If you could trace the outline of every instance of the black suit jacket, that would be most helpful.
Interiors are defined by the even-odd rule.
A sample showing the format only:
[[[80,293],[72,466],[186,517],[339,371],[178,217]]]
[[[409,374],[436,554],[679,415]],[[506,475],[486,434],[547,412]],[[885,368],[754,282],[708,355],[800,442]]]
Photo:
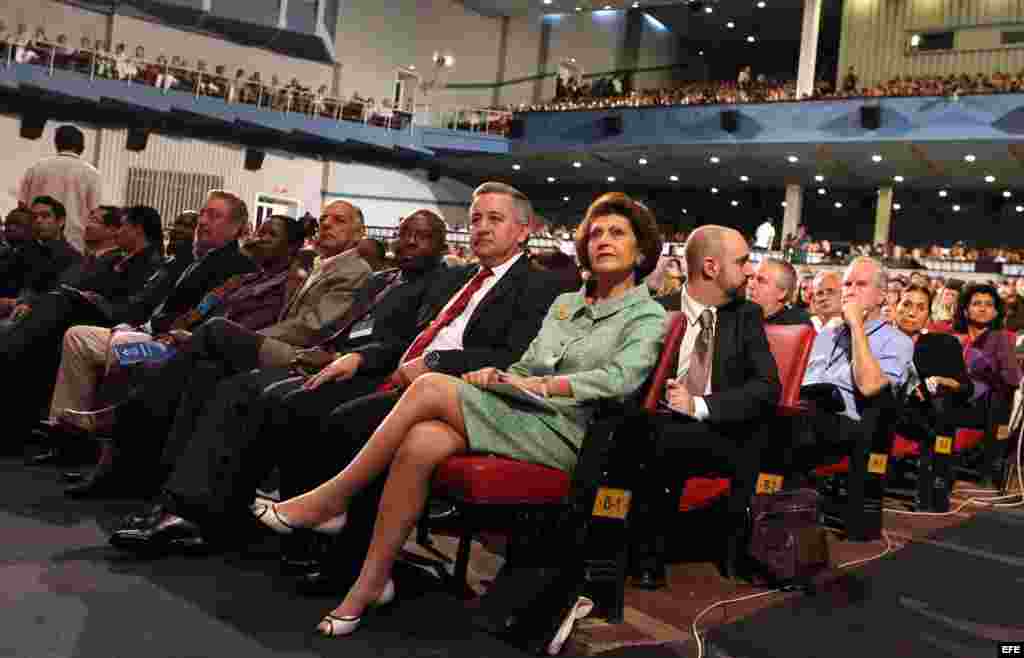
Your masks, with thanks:
[[[175,283],[168,296],[156,310],[150,320],[154,334],[165,333],[179,315],[194,308],[206,294],[219,286],[232,276],[256,271],[257,267],[250,259],[241,253],[237,241],[231,241],[225,246],[210,253],[200,261],[190,266],[183,277]]]
[[[463,350],[440,350],[440,364],[437,369],[447,374],[459,375],[486,367],[506,368],[520,358],[539,331],[548,310],[558,295],[569,290],[569,284],[561,277],[546,271],[534,268],[524,253],[488,293],[474,311],[463,333]],[[437,283],[438,292],[449,291],[437,296],[436,308],[422,307],[419,326],[423,327],[442,310],[452,296],[480,269],[478,265],[448,269]]]
[[[916,369],[921,379],[933,376],[940,376],[954,379],[960,383],[961,388],[954,397],[955,401],[964,403],[972,398],[974,388],[973,383],[968,375],[960,341],[953,335],[937,333],[920,334],[915,344],[913,360]]]
[[[141,324],[147,320],[153,312],[169,295],[175,283],[192,261],[191,254],[184,257],[174,256],[165,258],[155,271],[151,273],[140,290],[124,299],[112,301],[108,309],[109,321],[114,325],[124,323],[135,325]]]
[[[768,343],[763,324],[763,316],[760,306],[745,300],[736,300],[718,308],[711,379],[711,394],[703,397],[710,413],[706,421],[713,424],[726,423],[749,423],[770,412],[777,403],[781,392],[777,366]],[[656,299],[669,311],[681,311],[681,297],[678,292]]]
[[[62,277],[62,282],[77,288],[96,292],[111,302],[127,298],[142,290],[147,281],[162,263],[163,258],[158,248],[154,246],[139,252],[123,263],[119,271],[115,268],[123,259],[124,255],[122,251],[118,250],[101,258],[95,267],[88,270],[83,269],[77,277]]]
[[[79,262],[82,257],[64,238],[45,243],[33,242],[22,251],[22,262],[20,266],[24,268],[25,301],[31,304],[41,295],[53,289],[59,282],[61,274]]]

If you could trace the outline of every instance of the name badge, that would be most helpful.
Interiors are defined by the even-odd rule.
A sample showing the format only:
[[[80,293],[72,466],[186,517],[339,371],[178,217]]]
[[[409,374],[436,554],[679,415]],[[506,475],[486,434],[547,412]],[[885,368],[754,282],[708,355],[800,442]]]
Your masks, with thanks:
[[[349,338],[352,339],[360,338],[370,336],[373,330],[373,319],[365,319],[355,324],[349,332]]]

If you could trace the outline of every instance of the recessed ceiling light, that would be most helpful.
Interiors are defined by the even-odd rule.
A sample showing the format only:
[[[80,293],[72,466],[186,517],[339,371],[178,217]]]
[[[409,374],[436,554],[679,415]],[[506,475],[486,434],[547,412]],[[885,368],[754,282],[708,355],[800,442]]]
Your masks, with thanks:
[[[976,156],[973,154],[968,154],[964,156],[964,160],[967,162],[972,163],[976,161]]]
[[[573,161],[572,166],[575,168],[579,168],[582,166],[581,162],[577,161]]]
[[[939,197],[944,198],[948,196],[948,191],[946,190],[940,190],[938,193]]]
[[[633,8],[639,8],[640,4],[639,2],[634,2],[632,5]]]
[[[819,174],[820,175],[816,175],[814,178],[816,182],[822,182],[826,179],[825,178],[824,176]]]
[[[416,66],[414,65],[410,65],[408,68],[411,70],[416,70]]]
[[[702,50],[701,49],[698,53],[699,56],[703,56],[704,55],[704,51]]]
[[[685,208],[682,208],[682,214],[687,214],[688,212],[689,211]]]
[[[609,5],[605,5],[604,8],[604,10],[610,10],[613,8]]]
[[[513,170],[518,171],[521,169],[521,165],[517,164],[515,164],[512,166]]]
[[[818,194],[823,196],[824,195],[828,192],[827,191],[825,188],[819,188],[817,192],[818,192]]]
[[[674,182],[678,182],[679,180],[679,176],[675,175],[671,175],[669,178],[670,181]]]
[[[638,164],[640,165],[644,165],[648,164],[648,160],[645,158],[642,158],[638,159]]]
[[[750,43],[754,43],[756,40],[755,36],[751,35],[749,35],[746,37],[746,41]]]
[[[546,5],[551,5],[553,0],[543,0],[543,4]]]
[[[607,178],[607,182],[612,183],[614,183],[616,180],[617,179],[613,176],[608,176]]]
[[[717,187],[712,187],[710,190],[712,194],[718,194],[719,190]]]
[[[570,198],[569,196],[563,196],[563,201],[567,202],[571,199]]]
[[[893,207],[893,209],[898,211],[899,210],[902,208],[901,204],[897,203],[894,203],[892,207]]]
[[[1008,190],[1004,190],[1002,194],[1004,198],[1011,198],[1012,196],[1012,192]]]
[[[704,8],[705,13],[710,14],[714,11],[712,7],[708,6]]]
[[[837,202],[834,203],[834,207],[838,209],[840,209],[844,206],[843,205],[842,203],[837,201]]]
[[[986,183],[993,183],[997,180],[996,179],[993,175],[986,175],[984,179]]]
[[[901,183],[905,180],[903,176],[897,175],[893,177],[894,182]]]
[[[741,175],[738,179],[742,182],[749,182],[749,177],[745,175]]]
[[[883,159],[881,155],[879,154],[875,154],[871,156],[871,158],[873,162],[878,163],[882,161]]]
[[[582,10],[582,8],[580,7],[576,7],[575,10],[577,12],[581,12]]]
[[[760,0],[760,1],[756,3],[756,5],[758,8],[762,8],[762,9],[766,7],[766,2],[763,1],[765,0]]]
[[[1019,205],[1014,209],[1019,213],[1024,213],[1024,206]]]
[[[799,159],[796,155],[791,155],[787,157],[788,162],[792,163],[796,163],[800,160]]]
[[[547,182],[552,183],[553,183],[557,180],[556,179],[555,177],[549,177],[551,176],[547,177]]]
[[[781,205],[783,208],[787,207],[787,202],[782,200]]]
[[[726,27],[730,29],[734,29],[735,27],[735,23],[732,21],[730,21],[726,23]]]
[[[717,164],[721,161],[720,160],[717,156],[712,156],[709,158],[709,162],[713,164]]]
[[[737,207],[739,205],[739,201],[737,200],[733,200],[732,199],[731,204],[733,207]]]
[[[955,203],[952,207],[952,209],[954,212],[958,212],[961,210],[961,206],[956,204]]]

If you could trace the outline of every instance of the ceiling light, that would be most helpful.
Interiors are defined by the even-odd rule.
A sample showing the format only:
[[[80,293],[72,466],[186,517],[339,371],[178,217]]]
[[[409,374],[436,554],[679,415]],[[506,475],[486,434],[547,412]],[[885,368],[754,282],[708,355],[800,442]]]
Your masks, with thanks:
[[[878,163],[882,161],[883,159],[881,155],[879,154],[873,154],[871,158],[873,162]]]
[[[416,66],[414,65],[410,65],[408,68],[411,70],[416,70]]]
[[[997,180],[994,176],[990,175],[986,175],[984,179],[986,183],[993,183]]]
[[[730,29],[734,29],[735,27],[735,23],[732,21],[730,21],[726,23],[726,27]]]
[[[894,182],[901,183],[905,180],[903,176],[897,175],[893,177]]]
[[[512,166],[513,170],[517,171],[521,170],[521,165],[517,164],[515,164]]]
[[[609,5],[605,5],[604,8],[605,11],[610,10],[613,8]]]
[[[799,162],[799,158],[795,155],[791,155],[787,157],[788,162],[792,163],[796,164],[795,163]]]
[[[638,160],[638,164],[640,165],[644,165],[648,164],[648,160],[645,158],[641,158]]]
[[[670,181],[674,182],[678,182],[679,180],[679,176],[675,175],[671,175],[669,178]]]
[[[577,12],[581,12],[582,10],[582,8],[580,7],[576,7],[575,10]]]
[[[939,197],[944,198],[948,197],[948,191],[946,190],[940,190],[938,193]]]
[[[687,214],[688,212],[686,208],[682,208],[682,214]]]
[[[1019,213],[1024,213],[1024,206],[1019,205],[1014,209]]]
[[[822,182],[826,179],[825,178],[824,176],[819,174],[820,175],[816,175],[814,178],[816,182]]]
[[[952,206],[952,210],[955,212],[959,212],[961,210],[961,206],[956,204]]]
[[[639,2],[634,2],[632,5],[633,8],[639,8],[640,4]]]
[[[751,35],[749,35],[746,37],[746,41],[750,43],[754,43],[756,40],[755,36]]]
[[[616,180],[617,179],[613,176],[608,176],[607,178],[607,182],[612,183],[614,183]]]
[[[756,5],[758,8],[762,8],[762,9],[766,7],[766,2],[763,1],[765,0],[760,0],[760,1],[756,3]]]
[[[567,202],[571,199],[570,198],[569,196],[563,196],[563,201]]]
[[[709,6],[708,6],[704,8],[705,13],[709,14],[713,13],[713,8]]]
[[[976,161],[976,156],[973,154],[968,154],[964,156],[964,160],[969,163],[972,163]]]
[[[837,202],[834,203],[834,207],[838,209],[840,209],[844,206],[843,205],[842,203],[837,201]]]
[[[712,194],[718,194],[719,190],[717,187],[712,187],[710,190]]]
[[[551,5],[553,0],[543,0],[543,4],[546,5]]]
[[[577,161],[573,161],[572,166],[575,168],[579,168],[582,166],[581,162]]]
[[[717,156],[712,156],[709,158],[709,162],[713,164],[717,164],[721,161],[720,160]]]
[[[737,207],[739,205],[739,201],[737,200],[733,200],[732,199],[731,204],[733,207]]]
[[[552,183],[553,183],[557,180],[556,179],[555,177],[549,177],[551,176],[547,177],[547,182]]]
[[[704,55],[704,51],[702,50],[701,49],[698,53],[699,56],[703,56]]]
[[[1012,196],[1012,192],[1008,190],[1005,190],[1002,194],[1004,198],[1011,198]]]
[[[911,36],[910,43],[911,47],[916,48],[920,46],[921,40],[921,34],[915,34]]]
[[[898,211],[899,210],[902,208],[901,204],[897,203],[896,203],[892,205],[893,209]]]
[[[742,182],[749,182],[749,177],[745,175],[741,175],[738,179]]]
[[[787,202],[782,200],[781,205],[783,208],[787,207]]]
[[[818,194],[823,196],[824,195],[828,192],[827,191],[825,188],[819,188],[817,192],[818,192]]]

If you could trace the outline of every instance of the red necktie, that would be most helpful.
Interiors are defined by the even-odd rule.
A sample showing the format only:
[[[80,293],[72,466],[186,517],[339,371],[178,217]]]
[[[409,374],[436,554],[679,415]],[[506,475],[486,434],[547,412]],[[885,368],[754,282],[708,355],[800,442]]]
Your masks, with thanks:
[[[486,279],[493,275],[493,271],[489,268],[483,268],[474,277],[464,289],[457,299],[452,303],[426,328],[418,335],[400,360],[400,365],[420,357],[442,329],[449,325],[464,312],[474,294],[479,291]],[[384,392],[396,389],[398,385],[390,379],[378,388],[379,392]]]

